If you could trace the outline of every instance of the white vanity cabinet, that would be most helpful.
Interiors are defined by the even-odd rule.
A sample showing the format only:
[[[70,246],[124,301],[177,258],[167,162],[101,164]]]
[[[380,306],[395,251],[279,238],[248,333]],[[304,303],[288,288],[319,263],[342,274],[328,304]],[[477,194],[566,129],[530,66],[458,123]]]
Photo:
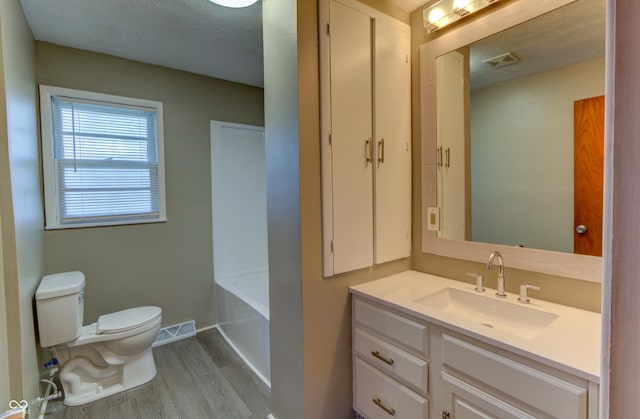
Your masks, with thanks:
[[[366,418],[386,418],[390,416],[401,418],[542,418],[585,419],[598,417],[598,385],[587,380],[467,336],[462,333],[399,312],[357,295],[353,295],[354,409]]]
[[[386,418],[390,416],[399,418],[424,419],[429,418],[429,328],[425,325],[354,297],[353,303],[354,399],[354,409],[369,419]]]
[[[322,153],[324,277],[410,256],[411,206],[410,45],[410,30],[409,26],[354,0],[321,0],[320,24],[321,32],[321,129]]]

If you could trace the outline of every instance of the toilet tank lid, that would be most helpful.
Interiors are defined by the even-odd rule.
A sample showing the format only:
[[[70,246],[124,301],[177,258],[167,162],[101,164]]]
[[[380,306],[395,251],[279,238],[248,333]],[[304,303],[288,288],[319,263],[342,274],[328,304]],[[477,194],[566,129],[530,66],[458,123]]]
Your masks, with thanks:
[[[41,300],[78,293],[82,291],[85,285],[85,277],[83,273],[79,271],[74,271],[48,275],[43,277],[36,291],[35,300]]]

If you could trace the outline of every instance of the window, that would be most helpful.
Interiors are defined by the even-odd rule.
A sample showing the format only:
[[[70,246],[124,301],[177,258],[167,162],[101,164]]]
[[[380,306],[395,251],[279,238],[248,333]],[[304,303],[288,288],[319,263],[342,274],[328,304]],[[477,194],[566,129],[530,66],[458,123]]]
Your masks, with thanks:
[[[54,229],[142,223],[166,221],[164,191],[162,103],[158,102],[45,86],[40,86],[46,221],[46,229]]]

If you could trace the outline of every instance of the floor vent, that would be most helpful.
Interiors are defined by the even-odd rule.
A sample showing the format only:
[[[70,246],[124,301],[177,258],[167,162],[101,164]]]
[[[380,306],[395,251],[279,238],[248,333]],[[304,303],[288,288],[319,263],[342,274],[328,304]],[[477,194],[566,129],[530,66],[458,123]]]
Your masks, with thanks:
[[[171,326],[161,328],[155,341],[151,347],[155,347],[179,340],[194,336],[196,335],[195,321],[191,320],[186,322]]]

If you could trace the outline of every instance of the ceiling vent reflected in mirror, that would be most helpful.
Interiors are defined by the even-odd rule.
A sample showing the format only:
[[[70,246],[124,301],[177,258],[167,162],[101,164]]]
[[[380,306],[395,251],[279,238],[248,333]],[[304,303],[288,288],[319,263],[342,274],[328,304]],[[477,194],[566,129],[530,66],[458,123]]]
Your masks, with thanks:
[[[508,53],[501,54],[497,56],[484,60],[482,62],[488,64],[494,68],[498,68],[519,63],[520,59],[515,53],[511,52],[506,52]]]

